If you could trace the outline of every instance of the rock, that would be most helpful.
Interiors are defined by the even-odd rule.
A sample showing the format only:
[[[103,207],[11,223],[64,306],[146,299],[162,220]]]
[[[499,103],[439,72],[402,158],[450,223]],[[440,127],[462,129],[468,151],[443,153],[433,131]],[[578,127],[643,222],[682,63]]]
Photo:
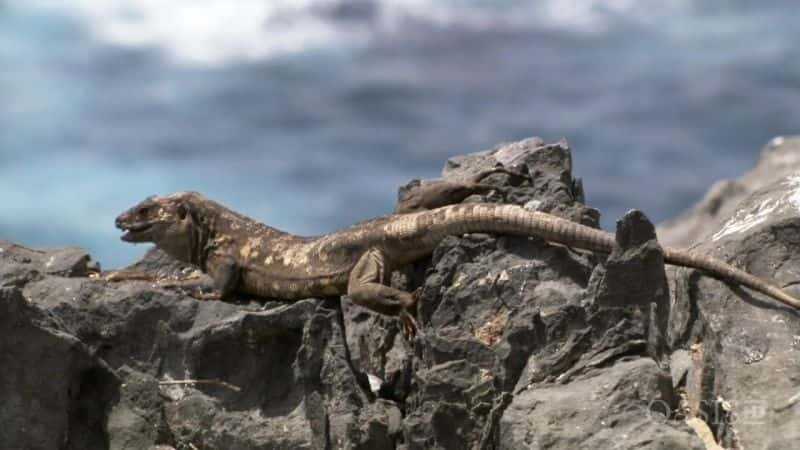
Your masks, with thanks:
[[[493,149],[464,155],[453,156],[446,162],[442,172],[443,178],[453,181],[464,180],[468,179],[473,175],[498,164],[509,167],[524,165],[526,160],[532,153],[545,146],[545,142],[540,137],[533,137],[517,142],[500,144]]]
[[[375,388],[370,390],[384,398],[400,400],[408,396],[412,375],[412,364],[413,350],[410,344],[406,342],[395,319],[383,316],[355,304],[347,298],[343,298],[342,307],[345,326],[345,337],[349,350],[350,362],[355,370],[372,378],[372,383],[376,383]]]
[[[650,356],[656,359],[661,365],[668,356],[666,337],[667,322],[670,312],[670,301],[662,251],[657,241],[654,227],[642,212],[634,210],[629,212],[617,224],[616,240],[618,245],[604,264],[596,268],[590,288],[593,292],[594,304],[601,307],[635,309],[635,314],[641,314],[649,328],[646,334],[646,338]]]
[[[503,425],[514,421],[507,414],[526,390],[596,374],[616,381],[617,372],[606,375],[618,360],[640,354],[640,360],[654,366],[654,382],[637,392],[648,403],[657,399],[665,406],[663,418],[646,423],[658,437],[650,448],[664,448],[702,446],[691,430],[672,416],[679,398],[672,386],[665,354],[665,336],[669,300],[662,256],[652,226],[640,213],[633,213],[620,224],[620,235],[624,248],[605,263],[604,277],[592,276],[598,282],[589,282],[596,261],[592,257],[538,240],[478,235],[446,239],[435,252],[423,288],[419,317],[427,332],[420,344],[422,357],[408,404],[416,406],[406,417],[406,441],[409,448],[516,448]],[[569,192],[576,184],[569,175],[569,157],[563,144],[532,149],[531,166],[537,193],[529,196],[530,186],[519,186],[520,203],[542,197],[545,210],[553,204],[546,199]],[[548,211],[574,218],[594,217],[573,195],[570,202],[560,204]],[[595,399],[592,405],[559,403],[566,409],[582,408],[602,414],[602,404]],[[625,423],[633,429],[643,426],[638,415],[632,413]],[[469,167],[470,157],[461,157],[450,169]],[[637,311],[624,302],[635,297],[640,305]],[[510,425],[531,431],[530,423]],[[563,448],[577,448],[568,440],[564,440]],[[633,281],[635,285],[631,294],[624,288]],[[554,417],[544,417],[542,423],[552,424]],[[488,158],[490,152],[475,157]],[[646,439],[628,445],[641,445]]]
[[[671,371],[671,375],[673,383],[673,387],[676,388],[681,385],[686,385],[686,377],[692,366],[691,356],[687,350],[677,349],[671,355],[670,365]]]
[[[53,249],[37,250],[29,249],[11,242],[0,240],[0,259],[14,264],[5,264],[0,267],[0,286],[22,286],[29,281],[40,278],[45,275],[54,275],[66,277],[84,277],[99,270],[99,266],[92,261],[88,253],[78,248]]]
[[[151,247],[141,259],[128,267],[125,270],[153,275],[158,278],[167,279],[177,279],[182,277],[189,272],[193,272],[197,269],[186,263],[177,260],[171,257],[161,250],[155,247]]]
[[[691,349],[693,354],[686,394],[698,410],[710,419],[712,431],[723,438],[721,444],[726,447],[737,445],[743,448],[791,448],[796,446],[798,405],[789,405],[800,389],[800,339],[798,335],[798,313],[770,299],[737,286],[703,276],[693,270],[671,268],[673,307],[670,319],[669,340],[673,348]],[[757,191],[741,202],[736,211],[715,233],[696,247],[696,251],[708,253],[780,286],[787,286],[787,291],[798,296],[796,284],[800,250],[800,178],[789,176]]]
[[[471,448],[478,442],[493,400],[492,377],[485,370],[463,359],[436,365],[428,369],[421,369],[417,375],[418,390],[413,401],[417,406],[405,421],[407,449],[444,448]]]
[[[69,448],[93,450],[108,448],[107,422],[110,409],[116,401],[120,381],[106,364],[94,355],[86,345],[66,332],[54,318],[27,302],[18,288],[0,288],[0,386],[0,397],[4,400],[0,411],[0,448],[43,450]]]
[[[704,444],[756,448],[791,448],[798,387],[797,315],[770,300],[687,269],[666,268],[651,222],[634,210],[617,222],[618,247],[609,255],[595,255],[538,239],[475,233],[445,238],[430,257],[393,276],[393,285],[409,291],[418,290],[421,333],[414,342],[405,341],[395,319],[373,313],[343,298],[308,299],[294,302],[239,298],[232,302],[199,301],[146,280],[110,281],[85,276],[94,270],[87,254],[78,250],[31,250],[5,241],[0,244],[0,393],[7,400],[1,413],[0,448],[69,449],[193,449],[344,448],[349,449],[704,448]],[[584,204],[583,185],[571,175],[571,153],[567,142],[548,144],[534,138],[449,160],[439,182],[457,183],[500,163],[530,175],[530,179],[496,172],[483,181],[494,188],[455,201],[509,202],[597,227],[600,213]],[[797,180],[791,178],[755,194],[699,248],[763,276],[791,285],[798,270]],[[154,249],[129,269],[168,279],[196,276],[195,270]],[[741,422],[766,398],[759,425]]]
[[[649,302],[656,301],[660,309],[659,314],[664,317],[668,316],[669,301],[663,253],[656,239],[654,227],[641,212],[635,210],[629,212],[617,225],[616,239],[618,246],[611,254],[605,265],[598,267],[603,271],[597,273],[595,279],[602,280],[595,294],[595,301],[598,305],[614,307],[628,307],[632,306],[649,307]]]
[[[656,318],[669,316],[669,306],[663,257],[655,239],[654,228],[640,212],[632,211],[618,223],[617,238],[619,246],[602,266],[597,267],[587,288],[591,304],[585,307],[563,308],[560,314],[541,319],[544,328],[542,345],[533,349],[513,391],[514,397],[500,419],[499,446],[505,448],[703,448],[702,443],[689,428],[673,420],[678,406],[678,395],[673,386],[665,354],[666,322]]]
[[[736,180],[722,180],[715,182],[699,202],[676,218],[658,225],[658,234],[661,244],[677,247],[687,247],[695,243],[704,241],[707,236],[718,231],[720,227],[737,209],[740,202],[756,191],[780,179],[800,170],[800,136],[781,137],[774,137],[762,150],[760,158],[755,168]]]
[[[649,358],[636,358],[631,360],[623,359],[602,370],[585,374],[567,384],[549,383],[530,387],[515,396],[500,422],[500,449],[575,449],[579,448],[662,449],[705,449],[702,442],[687,426],[669,419],[672,390],[670,378]]]
[[[445,181],[464,181],[482,171],[500,164],[508,168],[524,168],[524,172],[531,175],[532,182],[512,188],[505,201],[523,206],[533,201],[538,205],[537,209],[565,217],[588,226],[599,227],[599,212],[584,205],[584,194],[581,180],[572,177],[572,160],[570,146],[563,140],[554,144],[545,144],[538,136],[517,142],[499,145],[491,150],[449,158],[442,172]],[[508,175],[498,174],[486,180],[508,181]],[[492,198],[475,198],[474,201],[492,201]],[[573,208],[576,203],[581,204],[581,208]]]
[[[157,446],[158,442],[170,441],[170,432],[162,416],[163,412],[161,408],[162,400],[157,378],[135,371],[126,366],[121,366],[117,372],[126,381],[119,387],[119,398],[110,413],[107,424],[110,448],[119,449],[143,449]]]
[[[351,370],[337,306],[311,299],[297,302],[243,303],[201,302],[139,280],[116,283],[83,277],[69,278],[50,276],[32,262],[23,262],[24,269],[38,274],[20,288],[3,288],[15,294],[0,303],[5,309],[0,322],[0,356],[5,363],[0,380],[27,380],[1,383],[9,388],[7,409],[12,434],[0,432],[0,448],[56,449],[70,438],[81,449],[107,448],[140,449],[159,447],[248,449],[255,448],[317,448],[329,440],[358,443],[350,448],[392,448],[400,433],[401,413],[395,402],[375,399],[360,374]],[[23,273],[16,264],[9,251],[0,257],[0,270]],[[37,331],[36,321],[44,321],[59,332]],[[52,361],[31,360],[39,355],[51,355]],[[30,368],[38,366],[44,369],[39,376]],[[32,332],[21,328],[27,321]],[[181,380],[200,380],[196,383],[185,383]],[[31,401],[43,407],[30,408]],[[92,390],[81,386],[90,382]],[[45,337],[28,336],[37,332]],[[55,383],[52,373],[60,374]]]

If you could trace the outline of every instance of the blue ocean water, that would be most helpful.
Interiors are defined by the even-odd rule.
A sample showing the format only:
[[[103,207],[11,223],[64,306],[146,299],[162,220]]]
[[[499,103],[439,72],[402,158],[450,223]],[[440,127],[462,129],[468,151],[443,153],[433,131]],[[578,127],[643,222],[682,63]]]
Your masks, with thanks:
[[[271,1],[117,0],[0,0],[0,237],[32,246],[83,246],[107,268],[129,263],[146,250],[120,242],[112,221],[118,213],[148,195],[195,189],[252,217],[300,234],[316,234],[392,210],[397,187],[413,177],[435,177],[448,156],[492,147],[496,143],[536,135],[551,141],[565,136],[574,148],[576,175],[583,177],[589,203],[602,211],[607,226],[628,209],[641,208],[655,221],[671,218],[695,201],[717,178],[737,176],[755,163],[759,148],[775,135],[797,133],[800,108],[800,32],[796,2],[575,0],[275,0]]]

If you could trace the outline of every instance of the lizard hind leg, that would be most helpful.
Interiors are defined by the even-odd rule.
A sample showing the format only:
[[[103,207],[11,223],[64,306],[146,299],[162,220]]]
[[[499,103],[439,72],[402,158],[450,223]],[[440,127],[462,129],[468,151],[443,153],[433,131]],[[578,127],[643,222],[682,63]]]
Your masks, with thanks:
[[[410,293],[387,286],[391,272],[391,262],[385,253],[377,248],[371,248],[362,255],[352,270],[348,282],[348,295],[354,303],[385,315],[396,316],[401,319],[402,327],[405,336],[410,339],[416,335],[419,328],[413,314],[416,302],[415,297]]]

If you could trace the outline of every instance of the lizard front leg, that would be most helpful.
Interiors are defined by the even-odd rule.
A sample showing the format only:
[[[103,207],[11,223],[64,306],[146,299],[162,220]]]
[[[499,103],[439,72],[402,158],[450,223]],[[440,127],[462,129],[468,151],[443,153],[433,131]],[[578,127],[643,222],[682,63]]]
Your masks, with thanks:
[[[192,296],[201,300],[230,300],[237,289],[240,277],[240,272],[239,265],[233,257],[227,256],[221,256],[216,258],[211,262],[207,264],[207,273],[211,278],[212,284],[210,287],[207,280],[178,280],[174,282],[161,283],[162,287],[171,287],[189,290]],[[214,291],[209,293],[205,292],[209,287]]]
[[[207,272],[214,282],[214,286],[218,292],[221,299],[226,300],[230,299],[238,286],[240,279],[240,267],[236,260],[232,256],[224,255],[215,259],[207,265]]]
[[[403,332],[407,338],[413,338],[419,328],[413,316],[413,311],[416,301],[413,295],[407,292],[390,287],[386,284],[391,273],[390,261],[382,250],[375,248],[371,248],[362,255],[350,274],[348,285],[348,296],[357,304],[386,315],[398,316],[402,320]]]
[[[221,298],[220,294],[216,292],[207,293],[217,287],[213,281],[206,278],[197,278],[197,277],[178,279],[174,279],[160,276],[154,273],[124,269],[114,271],[105,273],[94,278],[106,281],[113,282],[138,281],[144,281],[151,282],[162,288],[176,290],[200,300],[217,300]]]

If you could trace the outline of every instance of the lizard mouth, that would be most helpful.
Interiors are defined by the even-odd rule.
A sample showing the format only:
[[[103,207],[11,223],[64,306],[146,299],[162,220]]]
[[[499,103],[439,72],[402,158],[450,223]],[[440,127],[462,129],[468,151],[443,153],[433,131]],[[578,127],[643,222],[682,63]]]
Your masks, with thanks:
[[[126,232],[121,236],[121,240],[128,242],[135,242],[143,240],[143,235],[153,227],[153,224],[143,224],[141,225],[134,225],[121,227],[121,229]]]

